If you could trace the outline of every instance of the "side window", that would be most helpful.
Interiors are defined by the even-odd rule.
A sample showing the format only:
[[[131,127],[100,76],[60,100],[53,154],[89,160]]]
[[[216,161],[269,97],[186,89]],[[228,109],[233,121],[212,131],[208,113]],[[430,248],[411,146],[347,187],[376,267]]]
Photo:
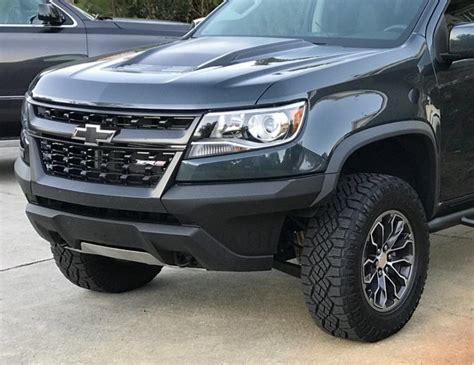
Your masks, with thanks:
[[[41,23],[36,17],[39,9],[39,5],[45,1],[43,0],[0,0],[0,25],[40,25]],[[60,11],[63,15],[65,21],[63,25],[73,25],[73,20],[61,10]]]
[[[33,17],[38,14],[38,7],[42,0],[2,0],[0,4],[0,24],[7,25],[27,25],[31,23]]]
[[[448,27],[457,25],[463,23],[474,23],[474,4],[472,0],[452,0],[446,12],[446,20]]]

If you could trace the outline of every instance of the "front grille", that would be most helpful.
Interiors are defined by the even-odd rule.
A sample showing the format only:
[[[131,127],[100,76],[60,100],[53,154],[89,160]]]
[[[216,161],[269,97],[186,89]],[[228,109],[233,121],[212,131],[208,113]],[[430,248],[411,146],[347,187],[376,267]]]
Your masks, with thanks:
[[[92,124],[96,124],[108,129],[136,129],[159,130],[187,130],[194,121],[195,117],[189,116],[177,116],[155,115],[148,113],[142,113],[134,112],[129,114],[120,112],[74,110],[66,108],[56,107],[34,106],[35,115],[40,118],[58,122],[67,123],[78,125]]]
[[[89,182],[105,184],[144,187],[152,187],[157,185],[175,155],[174,151],[162,149],[149,149],[111,146],[97,147],[88,146],[67,141],[44,139],[39,139],[40,155],[45,171],[48,175]]]

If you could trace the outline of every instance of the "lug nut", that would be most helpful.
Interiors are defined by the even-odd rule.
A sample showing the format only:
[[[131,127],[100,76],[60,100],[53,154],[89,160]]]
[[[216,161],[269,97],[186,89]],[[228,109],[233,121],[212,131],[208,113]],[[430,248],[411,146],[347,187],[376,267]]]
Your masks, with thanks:
[[[381,250],[379,248],[377,251],[377,254],[380,254],[381,252]]]
[[[383,273],[382,269],[379,269],[378,271],[378,275],[381,276]]]
[[[388,245],[385,245],[384,247],[384,251],[387,251],[388,249]]]
[[[384,269],[385,273],[388,273],[389,270],[388,267],[384,267],[386,268]]]

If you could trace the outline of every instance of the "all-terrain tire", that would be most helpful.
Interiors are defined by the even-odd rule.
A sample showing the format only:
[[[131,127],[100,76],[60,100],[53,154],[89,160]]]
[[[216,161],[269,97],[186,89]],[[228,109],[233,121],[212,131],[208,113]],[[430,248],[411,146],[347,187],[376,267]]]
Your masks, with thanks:
[[[129,291],[144,286],[155,278],[162,268],[158,266],[151,266],[139,263],[125,262],[95,255],[90,255],[68,250],[63,242],[52,242],[51,248],[56,264],[64,276],[74,284],[80,287],[94,291],[112,293],[120,293]]]
[[[409,320],[413,314],[421,297],[426,279],[429,261],[429,236],[424,209],[417,194],[409,184],[396,177],[374,174],[359,174],[342,177],[336,192],[328,203],[320,208],[316,216],[310,220],[306,233],[302,257],[302,281],[305,300],[312,317],[321,328],[335,336],[362,341],[373,342],[386,338],[400,330]],[[416,245],[411,286],[406,292],[405,298],[393,311],[382,312],[375,310],[364,293],[364,281],[362,277],[362,264],[364,248],[370,231],[380,214],[396,209],[405,216],[411,226]]]

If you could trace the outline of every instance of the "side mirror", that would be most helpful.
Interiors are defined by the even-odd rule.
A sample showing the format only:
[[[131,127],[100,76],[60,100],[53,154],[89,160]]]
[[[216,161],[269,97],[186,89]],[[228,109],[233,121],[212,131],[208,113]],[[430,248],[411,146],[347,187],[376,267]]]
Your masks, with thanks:
[[[468,23],[464,24],[458,25],[451,29],[449,43],[449,50],[448,59],[452,61],[465,59],[474,58],[474,23]]]
[[[203,18],[200,18],[193,20],[191,28],[193,29],[195,28],[205,20],[205,17],[201,17]]]
[[[38,17],[38,19],[46,25],[58,26],[64,23],[64,19],[63,17],[57,8],[51,4],[39,4]]]

